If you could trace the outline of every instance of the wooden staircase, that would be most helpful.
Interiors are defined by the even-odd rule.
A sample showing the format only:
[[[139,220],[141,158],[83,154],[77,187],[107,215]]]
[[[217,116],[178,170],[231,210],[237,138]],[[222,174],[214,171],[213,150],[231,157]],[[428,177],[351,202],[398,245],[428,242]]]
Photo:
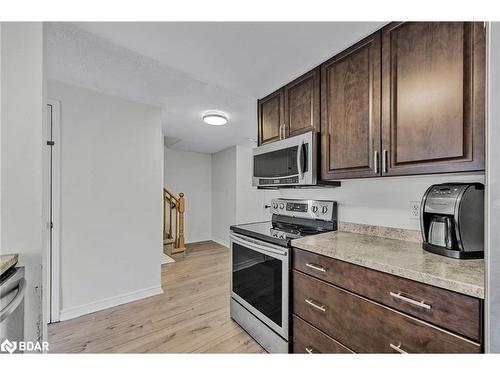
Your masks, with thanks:
[[[178,253],[184,253],[185,251],[184,222],[185,204],[185,198],[183,193],[181,193],[177,196],[164,187],[163,192],[163,250],[166,255],[170,255]]]

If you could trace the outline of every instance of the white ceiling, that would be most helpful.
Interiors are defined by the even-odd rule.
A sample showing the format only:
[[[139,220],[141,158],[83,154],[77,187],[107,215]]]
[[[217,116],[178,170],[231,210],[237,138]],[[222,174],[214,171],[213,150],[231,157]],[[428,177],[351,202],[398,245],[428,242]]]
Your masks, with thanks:
[[[274,22],[230,23],[126,22],[93,22],[89,23],[47,23],[47,65],[49,78],[162,107],[163,130],[174,149],[212,153],[235,144],[250,144],[248,138],[256,138],[256,99],[264,96],[374,31],[384,24],[380,22],[364,22],[284,23]],[[230,123],[224,127],[208,127],[201,122],[201,113],[208,109],[218,109],[230,113]]]

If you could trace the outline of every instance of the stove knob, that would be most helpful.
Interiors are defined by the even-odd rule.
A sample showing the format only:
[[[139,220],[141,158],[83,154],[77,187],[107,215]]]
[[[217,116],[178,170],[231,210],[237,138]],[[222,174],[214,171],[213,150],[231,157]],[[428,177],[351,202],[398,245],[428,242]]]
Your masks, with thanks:
[[[312,206],[311,208],[312,212],[316,213],[318,211],[318,207],[316,206]]]
[[[279,207],[282,211],[285,207],[284,203],[281,203],[279,206]]]
[[[274,209],[277,209],[278,207],[278,203],[274,202],[273,203],[272,205]]]
[[[327,213],[328,209],[328,207],[327,206],[323,206],[321,211],[323,214]]]

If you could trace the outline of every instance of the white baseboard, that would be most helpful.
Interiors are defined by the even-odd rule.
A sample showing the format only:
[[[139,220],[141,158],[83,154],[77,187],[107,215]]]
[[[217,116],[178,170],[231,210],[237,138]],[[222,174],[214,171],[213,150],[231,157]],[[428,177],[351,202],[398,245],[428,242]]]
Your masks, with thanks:
[[[229,248],[229,244],[228,241],[223,240],[219,238],[213,237],[212,240],[213,241],[219,244],[228,248]]]
[[[103,299],[93,302],[61,310],[60,315],[60,321],[63,321],[75,318],[91,313],[113,307],[163,293],[161,286],[153,286],[155,287],[146,288]]]

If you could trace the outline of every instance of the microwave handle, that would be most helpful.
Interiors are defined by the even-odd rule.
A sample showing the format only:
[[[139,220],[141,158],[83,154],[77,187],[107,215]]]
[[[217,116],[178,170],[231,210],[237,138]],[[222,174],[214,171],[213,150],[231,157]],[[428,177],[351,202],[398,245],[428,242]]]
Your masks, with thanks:
[[[302,155],[303,151],[304,141],[303,140],[299,143],[297,153],[297,164],[299,181],[303,179],[303,171],[304,167],[302,162],[303,160]]]

